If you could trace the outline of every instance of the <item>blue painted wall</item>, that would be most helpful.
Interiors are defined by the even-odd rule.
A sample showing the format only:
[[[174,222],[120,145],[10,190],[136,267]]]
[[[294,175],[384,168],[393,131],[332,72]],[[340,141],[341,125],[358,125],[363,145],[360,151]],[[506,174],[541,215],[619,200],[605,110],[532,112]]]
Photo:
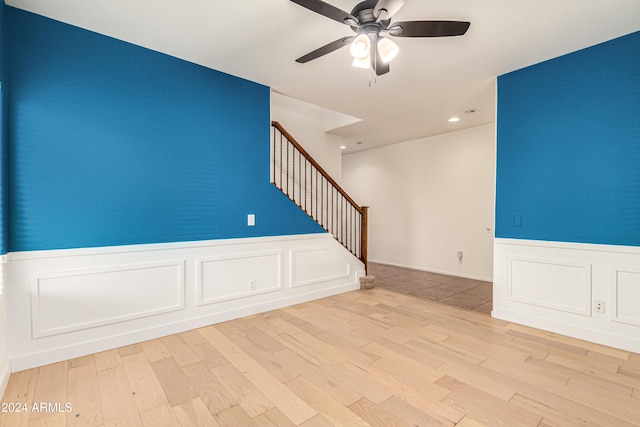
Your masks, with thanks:
[[[640,31],[599,45],[498,77],[496,225],[496,237],[571,242],[640,246]]]
[[[269,156],[270,114],[269,88],[152,51],[13,8],[7,7],[9,170],[9,251],[21,251],[295,234],[324,231],[269,183]],[[256,227],[247,227],[247,213],[256,214]]]

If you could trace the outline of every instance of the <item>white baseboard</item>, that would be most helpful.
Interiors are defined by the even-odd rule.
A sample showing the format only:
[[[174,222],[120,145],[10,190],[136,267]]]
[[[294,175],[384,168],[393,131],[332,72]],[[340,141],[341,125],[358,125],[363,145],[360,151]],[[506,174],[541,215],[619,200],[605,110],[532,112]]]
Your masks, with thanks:
[[[7,266],[10,359],[13,372],[139,342],[203,326],[357,289],[359,285],[358,278],[364,274],[364,266],[327,233],[306,235],[161,244],[35,252],[10,254]],[[311,252],[321,269],[309,268],[308,261],[296,254]],[[305,278],[303,283],[294,282],[299,277]]]
[[[493,317],[518,323],[634,352],[640,354],[640,248],[603,245],[505,239],[496,239],[494,245]],[[604,312],[595,311],[596,301],[604,304]]]

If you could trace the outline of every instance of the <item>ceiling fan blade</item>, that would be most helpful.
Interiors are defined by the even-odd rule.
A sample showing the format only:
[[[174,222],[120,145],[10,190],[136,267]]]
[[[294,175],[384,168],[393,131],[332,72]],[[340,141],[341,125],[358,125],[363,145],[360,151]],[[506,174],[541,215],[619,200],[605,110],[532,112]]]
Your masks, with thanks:
[[[379,0],[374,9],[374,14],[377,18],[377,21],[386,20],[390,19],[396,13],[403,7],[407,0]]]
[[[375,71],[376,75],[380,76],[389,72],[390,68],[389,64],[384,62],[380,57],[377,50],[377,38],[371,40],[370,47],[370,56],[371,66]]]
[[[347,36],[330,43],[319,48],[295,60],[300,63],[305,63],[318,58],[332,52],[345,46],[351,43],[355,36]]]
[[[350,14],[338,8],[320,0],[290,0],[293,2],[312,11],[334,20],[345,24],[350,25],[350,21],[357,24],[358,20]]]
[[[438,37],[457,36],[465,34],[471,23],[464,21],[407,21],[405,22],[397,22],[391,25],[388,30],[389,34],[396,37]]]

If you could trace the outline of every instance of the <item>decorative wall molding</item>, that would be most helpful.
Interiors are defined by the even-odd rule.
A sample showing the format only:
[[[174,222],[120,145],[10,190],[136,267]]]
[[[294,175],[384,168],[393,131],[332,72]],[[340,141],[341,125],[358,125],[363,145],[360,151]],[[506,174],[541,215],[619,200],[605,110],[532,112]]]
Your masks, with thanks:
[[[613,272],[611,280],[611,320],[622,323],[640,327],[640,266],[633,267],[625,266],[615,266],[611,268]]]
[[[494,252],[493,317],[527,325],[618,348],[640,353],[640,248],[619,246],[508,239],[494,239]],[[593,301],[604,302],[604,313],[594,311]]]
[[[31,283],[31,315],[32,337],[37,338],[85,329],[184,309],[184,259],[174,261],[111,266],[107,267],[33,273]]]
[[[507,256],[507,282],[508,296],[510,300],[588,316],[591,315],[591,264],[549,259]]]
[[[48,251],[33,253],[10,253],[6,264],[8,328],[11,370],[17,371],[131,344],[220,322],[340,293],[359,289],[359,277],[364,275],[364,265],[328,234],[308,234],[304,235],[194,242]],[[308,262],[293,254],[309,254],[308,248],[313,248],[314,261],[329,272],[302,286],[292,287],[292,278],[305,278]],[[348,274],[332,274],[346,270]]]
[[[262,253],[230,255],[219,257],[200,258],[196,260],[197,276],[196,282],[197,294],[196,305],[200,306],[255,295],[273,292],[283,289],[282,274],[282,251],[271,251]]]
[[[291,277],[290,281],[292,287],[298,287],[347,278],[351,274],[350,269],[350,265],[346,262],[340,259],[333,253],[322,247],[306,248],[291,250],[291,263],[297,267],[291,270]]]

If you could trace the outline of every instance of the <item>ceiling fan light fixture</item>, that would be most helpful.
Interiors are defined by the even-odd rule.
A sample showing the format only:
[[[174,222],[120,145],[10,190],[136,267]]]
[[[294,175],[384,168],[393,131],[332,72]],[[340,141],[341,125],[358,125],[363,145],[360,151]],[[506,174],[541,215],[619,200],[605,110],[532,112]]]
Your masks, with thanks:
[[[370,39],[366,34],[362,33],[357,36],[353,41],[350,48],[350,52],[354,59],[363,59],[368,58],[370,49]]]
[[[380,37],[377,43],[378,52],[380,56],[380,58],[384,63],[388,63],[396,57],[399,52],[399,48],[394,42],[389,39],[382,37]]]
[[[354,58],[352,64],[353,67],[368,69],[370,68],[370,60],[369,56],[364,57],[366,58]]]

